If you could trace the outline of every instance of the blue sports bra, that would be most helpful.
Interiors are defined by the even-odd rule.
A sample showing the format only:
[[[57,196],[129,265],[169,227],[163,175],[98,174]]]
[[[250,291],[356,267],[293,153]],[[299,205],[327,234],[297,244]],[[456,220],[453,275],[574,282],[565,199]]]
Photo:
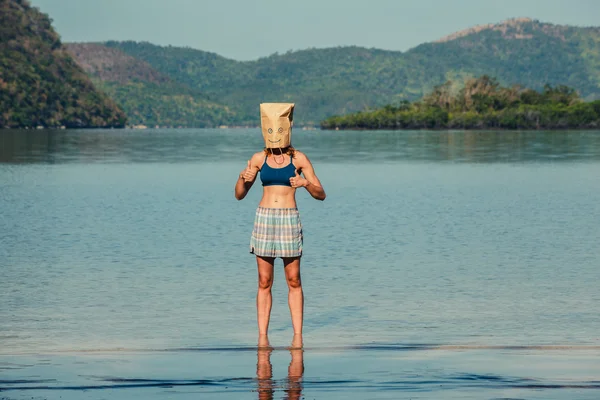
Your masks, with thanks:
[[[267,158],[266,156],[262,167],[260,171],[260,178],[262,182],[262,186],[271,186],[275,185],[286,186],[291,186],[289,179],[295,176],[296,169],[290,157],[290,163],[286,166],[282,168],[274,168],[270,167],[267,163]]]

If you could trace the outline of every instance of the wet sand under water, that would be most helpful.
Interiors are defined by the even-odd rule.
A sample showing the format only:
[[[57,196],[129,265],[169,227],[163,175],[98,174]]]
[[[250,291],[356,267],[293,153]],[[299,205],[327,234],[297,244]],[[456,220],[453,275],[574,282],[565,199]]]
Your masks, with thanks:
[[[404,398],[417,399],[441,398],[448,399],[599,399],[600,392],[600,346],[566,346],[413,345],[378,345],[323,347],[312,347],[306,344],[303,350],[284,347],[231,347],[167,349],[161,350],[66,351],[49,354],[0,355],[0,399],[159,399],[172,396],[181,399],[213,398],[224,399],[392,399]]]

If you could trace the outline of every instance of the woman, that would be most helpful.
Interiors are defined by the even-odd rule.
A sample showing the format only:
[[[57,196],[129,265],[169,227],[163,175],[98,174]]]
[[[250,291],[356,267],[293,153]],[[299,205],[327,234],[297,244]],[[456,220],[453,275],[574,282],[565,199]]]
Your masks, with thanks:
[[[239,176],[235,186],[235,198],[241,200],[245,197],[259,174],[263,187],[263,195],[256,211],[255,220],[250,243],[250,252],[256,256],[258,271],[257,315],[259,336],[267,336],[272,303],[271,289],[273,284],[274,262],[277,257],[282,258],[288,287],[288,300],[295,337],[301,338],[302,333],[304,300],[300,274],[300,262],[303,240],[301,223],[295,199],[296,188],[305,188],[314,199],[324,200],[326,195],[308,157],[291,146],[291,135],[294,104],[286,103],[264,103],[260,105],[261,125],[265,146],[263,151],[255,153]]]

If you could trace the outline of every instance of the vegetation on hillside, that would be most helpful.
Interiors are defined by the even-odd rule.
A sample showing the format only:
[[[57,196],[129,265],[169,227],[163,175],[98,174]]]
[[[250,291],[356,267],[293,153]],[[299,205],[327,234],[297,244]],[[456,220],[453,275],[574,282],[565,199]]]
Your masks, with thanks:
[[[0,128],[33,127],[41,126],[48,127],[123,127],[126,122],[126,115],[109,97],[95,89],[89,78],[65,50],[58,35],[53,29],[49,18],[24,0],[0,0]]]
[[[449,81],[442,85],[435,87],[433,91],[418,101],[411,103],[406,101],[396,106],[388,105],[380,109],[327,118],[320,124],[323,129],[495,129],[553,129],[576,128],[600,128],[600,100],[589,102],[583,102],[575,90],[563,85],[555,87],[548,85],[541,91],[516,86],[502,87],[497,80],[486,76],[480,78],[468,80],[464,86],[458,90],[455,84]]]
[[[67,43],[65,47],[85,72],[104,81],[116,82],[120,84],[126,84],[132,81],[141,81],[158,84],[165,84],[171,81],[167,76],[158,72],[147,63],[120,51],[116,49],[109,48],[99,43]]]
[[[107,93],[122,106],[128,117],[129,124],[166,127],[214,127],[220,125],[226,125],[234,121],[236,115],[227,107],[212,101],[198,90],[172,80],[164,74],[157,71],[146,62],[133,57],[117,49],[94,43],[87,44],[70,44],[66,47],[82,68],[90,75],[97,86]]]
[[[126,84],[119,84],[112,82],[103,82],[94,80],[99,88],[100,87],[121,105],[127,114],[129,123],[133,125],[146,125],[152,127],[214,127],[231,123],[236,115],[226,107],[210,102],[190,90],[174,90],[173,86],[166,86],[143,82],[130,82]]]
[[[126,123],[153,126],[211,127],[221,125],[259,125],[258,104],[262,102],[295,102],[297,111],[295,121],[297,126],[310,125],[359,127],[358,123],[376,127],[480,127],[533,128],[538,127],[593,126],[598,102],[588,102],[600,98],[600,28],[583,28],[548,24],[528,19],[519,19],[472,28],[404,52],[348,47],[306,50],[276,54],[253,61],[239,62],[199,50],[134,42],[116,42],[62,45],[47,16],[23,0],[0,0],[0,127],[66,126],[71,127],[119,127]],[[571,104],[549,101],[557,93],[570,97]],[[483,75],[496,76],[484,83]],[[444,105],[439,98],[450,98],[450,102]],[[456,92],[464,86],[467,92]],[[475,84],[471,97],[467,94]]]
[[[241,62],[228,59],[215,54],[193,49],[134,42],[107,42],[106,46],[120,50],[145,62],[174,81],[199,91],[214,101],[226,105],[235,112],[235,124],[258,124],[258,104],[263,101],[293,101],[297,105],[297,125],[318,125],[320,121],[330,116],[355,112],[403,101],[416,101],[437,86],[449,80],[460,83],[477,76],[487,75],[495,76],[502,85],[520,84],[535,90],[543,90],[546,85],[557,86],[563,84],[576,89],[586,101],[600,98],[600,28],[585,28],[555,25],[527,19],[519,19],[469,30],[438,42],[422,44],[406,52],[389,51],[351,47],[312,49],[276,54],[253,61]]]

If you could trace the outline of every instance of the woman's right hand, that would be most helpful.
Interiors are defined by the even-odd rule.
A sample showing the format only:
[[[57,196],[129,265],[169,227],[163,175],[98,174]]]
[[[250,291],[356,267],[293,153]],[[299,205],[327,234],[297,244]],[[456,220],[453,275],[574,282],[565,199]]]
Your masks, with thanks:
[[[248,160],[247,167],[240,173],[240,177],[245,181],[243,182],[250,182],[254,181],[257,172],[256,169],[252,168],[251,165],[250,160]]]

